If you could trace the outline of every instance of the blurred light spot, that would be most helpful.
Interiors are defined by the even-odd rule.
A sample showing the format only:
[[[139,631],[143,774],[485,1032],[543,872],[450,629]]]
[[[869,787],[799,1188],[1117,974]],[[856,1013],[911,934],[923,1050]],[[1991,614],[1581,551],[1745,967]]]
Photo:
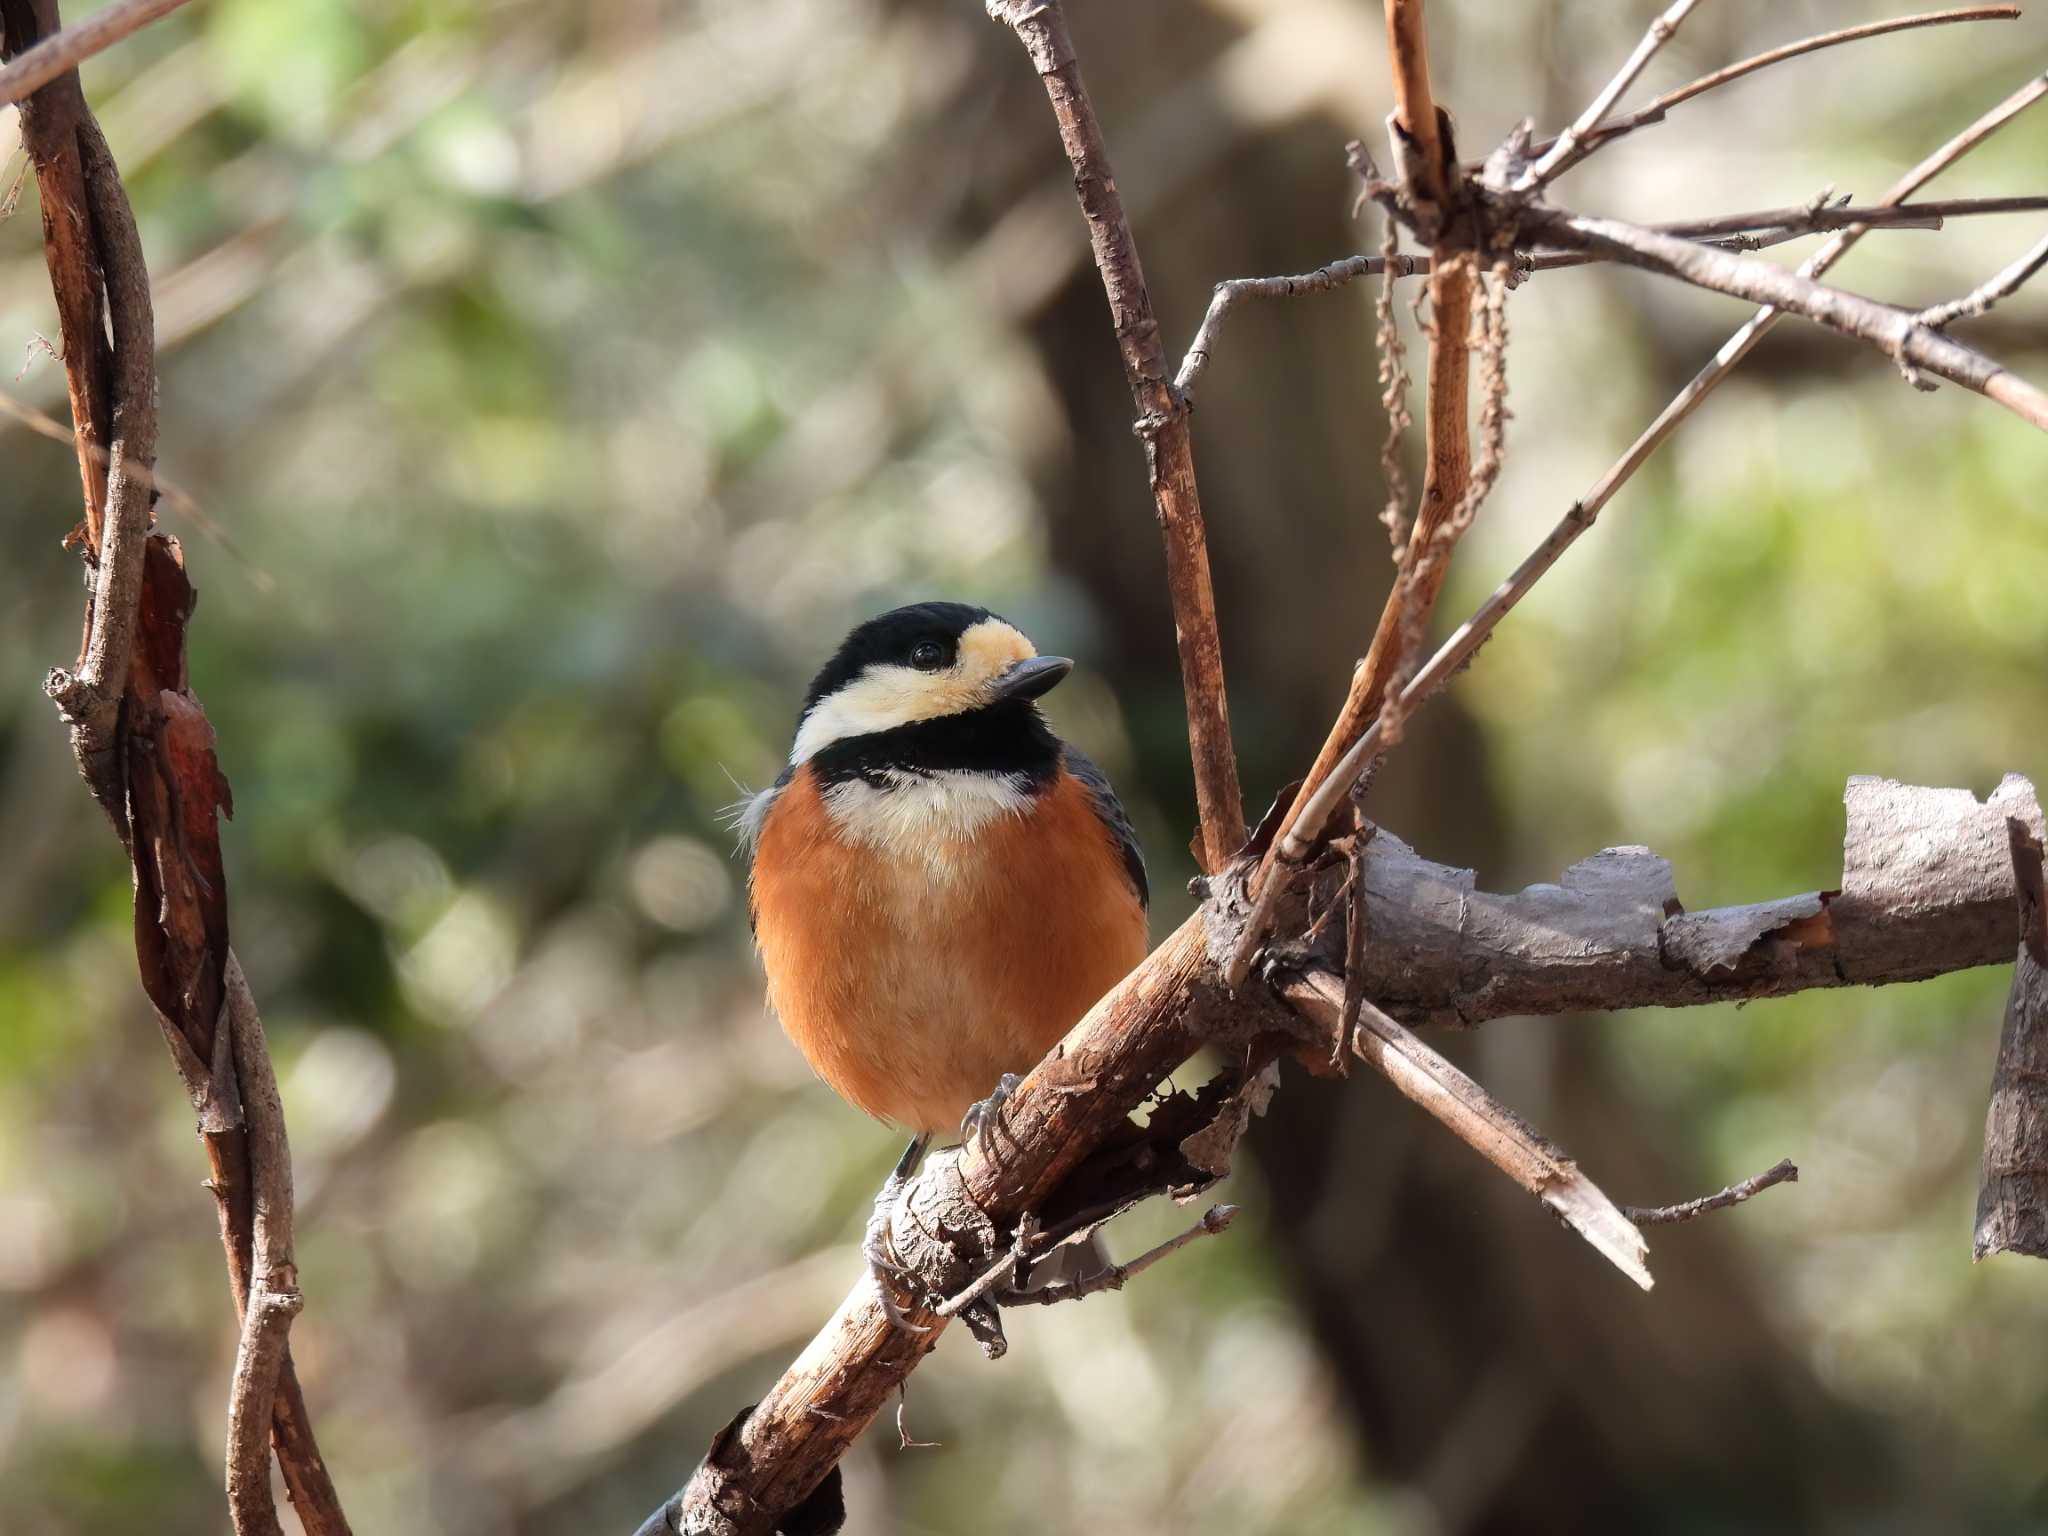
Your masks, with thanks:
[[[0,1196],[0,1290],[29,1290],[41,1284],[61,1259],[63,1247],[56,1210],[50,1201],[29,1193]]]
[[[388,1047],[373,1035],[351,1026],[321,1029],[301,1053],[288,1074],[286,1097],[292,1106],[292,1137],[308,1155],[332,1155],[355,1143],[373,1127],[393,1099],[397,1071]]]
[[[437,852],[421,840],[407,836],[391,836],[369,843],[348,858],[339,872],[340,884],[357,903],[388,923],[415,930],[443,908],[453,890],[452,876]]]
[[[627,1009],[632,1004],[623,917],[609,921],[600,916],[565,924],[551,932],[477,1021],[471,1031],[479,1047],[500,1074],[517,1079],[550,1065],[580,1045],[588,1029],[599,1020]]]
[[[653,921],[676,932],[695,932],[708,926],[725,912],[731,901],[731,880],[725,859],[698,840],[678,836],[658,838],[641,849],[632,862],[629,885],[641,910]]]
[[[405,1146],[393,1174],[394,1210],[382,1242],[389,1260],[409,1284],[429,1291],[456,1284],[473,1271],[481,1258],[492,1219],[516,1226],[517,1216],[504,1210],[507,1180],[502,1154],[486,1133],[471,1125],[447,1120],[421,1129]]]
[[[516,939],[510,915],[490,897],[474,889],[463,892],[397,963],[398,977],[408,1002],[423,1015],[445,1023],[467,1023],[511,978],[516,954]]]
[[[37,1312],[22,1337],[18,1372],[24,1391],[56,1416],[85,1417],[101,1406],[114,1384],[117,1362],[113,1335],[101,1318],[79,1307],[59,1306]]]
[[[487,119],[475,119],[432,136],[430,147],[436,167],[453,186],[473,194],[484,196],[503,196],[515,190],[521,174],[519,150],[513,138],[502,126]]]

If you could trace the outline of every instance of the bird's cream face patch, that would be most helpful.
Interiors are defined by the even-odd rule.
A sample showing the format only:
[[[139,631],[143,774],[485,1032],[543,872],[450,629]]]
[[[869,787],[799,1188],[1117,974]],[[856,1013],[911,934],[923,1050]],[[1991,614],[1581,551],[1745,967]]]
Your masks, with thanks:
[[[800,725],[790,760],[801,764],[835,741],[881,732],[918,721],[965,713],[988,704],[993,683],[1014,663],[1037,656],[1036,648],[1021,632],[999,619],[989,618],[972,625],[960,636],[955,660],[951,666],[927,673],[905,665],[870,665],[859,676],[813,706]]]

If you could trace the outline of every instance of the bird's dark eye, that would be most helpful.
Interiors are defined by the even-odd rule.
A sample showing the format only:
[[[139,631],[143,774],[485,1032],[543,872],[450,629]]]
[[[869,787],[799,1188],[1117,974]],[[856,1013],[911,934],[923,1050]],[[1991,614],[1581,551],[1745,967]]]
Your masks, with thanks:
[[[915,646],[910,655],[911,666],[922,671],[933,671],[938,669],[944,664],[945,658],[944,650],[939,644],[932,642],[925,642]]]

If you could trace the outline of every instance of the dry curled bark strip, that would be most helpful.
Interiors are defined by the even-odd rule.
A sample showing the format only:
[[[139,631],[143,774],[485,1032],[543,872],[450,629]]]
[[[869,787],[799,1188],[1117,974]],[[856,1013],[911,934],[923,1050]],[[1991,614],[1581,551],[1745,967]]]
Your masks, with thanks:
[[[273,1080],[247,1053],[264,1049],[252,1002],[240,993],[249,1028],[235,1028],[219,820],[232,809],[208,722],[185,671],[185,626],[194,602],[178,544],[150,527],[156,428],[154,329],[146,265],[118,170],[72,71],[57,75],[22,103],[23,134],[42,203],[46,258],[59,313],[84,502],[80,541],[94,577],[77,668],[53,672],[47,686],[70,732],[82,774],[128,848],[134,871],[136,945],[141,978],[199,1122],[237,1314],[246,1319],[236,1378],[229,1486],[238,1531],[275,1531],[267,1462],[272,1441],[302,1524],[311,1536],[347,1536],[348,1525],[314,1439],[281,1325],[295,1307],[289,1236],[289,1174]],[[59,30],[55,0],[0,0],[6,56],[16,57]]]
[[[1074,177],[1097,267],[1107,295],[1125,375],[1138,413],[1136,428],[1145,445],[1150,482],[1164,541],[1191,743],[1205,870],[1223,869],[1244,840],[1245,826],[1235,753],[1232,745],[1204,522],[1194,467],[1187,408],[1173,388],[1158,325],[1133,237],[1059,0],[986,0],[987,13],[1014,32],[1043,82]]]
[[[2005,1251],[2048,1259],[2048,898],[2043,891],[2043,838],[2038,818],[2032,827],[2017,815],[2006,822],[2010,858],[2019,893],[2019,939],[2017,959],[1998,1050],[1985,1133],[1982,1176],[1972,1252],[1977,1260]]]

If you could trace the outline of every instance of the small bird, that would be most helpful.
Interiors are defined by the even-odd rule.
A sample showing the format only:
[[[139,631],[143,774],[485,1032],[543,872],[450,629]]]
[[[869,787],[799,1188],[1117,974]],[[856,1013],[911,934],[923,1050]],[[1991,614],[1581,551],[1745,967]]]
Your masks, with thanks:
[[[985,609],[951,601],[900,607],[858,625],[813,680],[803,702],[788,766],[773,786],[744,802],[739,827],[752,854],[749,903],[773,1012],[817,1073],[851,1105],[917,1133],[881,1198],[889,1202],[935,1132],[981,1129],[1007,1089],[1147,953],[1147,878],[1130,821],[1100,768],[1053,733],[1034,702],[1073,670],[1069,658],[1041,655],[1019,630]],[[870,1263],[895,1269],[871,1240]]]

